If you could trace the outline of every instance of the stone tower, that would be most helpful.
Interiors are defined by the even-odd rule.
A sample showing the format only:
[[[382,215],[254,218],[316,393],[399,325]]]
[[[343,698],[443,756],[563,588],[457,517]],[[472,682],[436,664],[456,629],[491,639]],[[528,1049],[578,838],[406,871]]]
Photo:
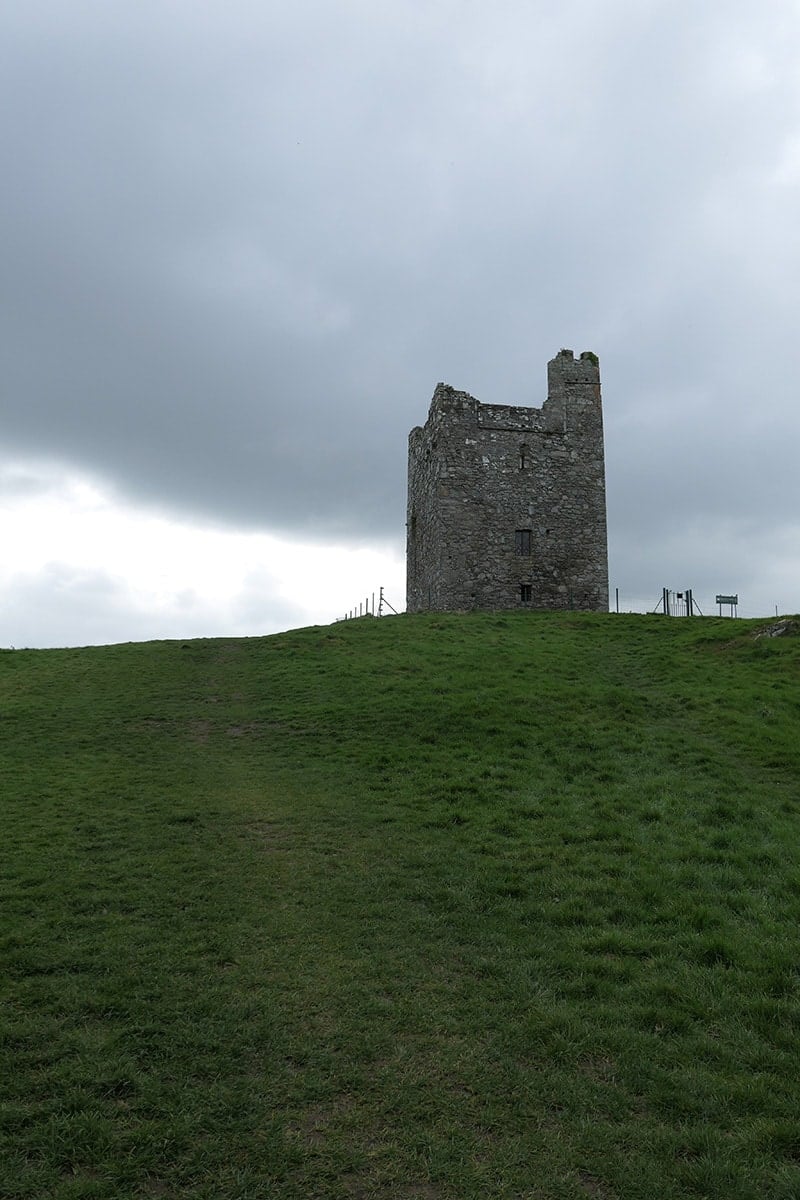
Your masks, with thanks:
[[[598,358],[586,351],[576,360],[571,350],[562,350],[548,365],[548,396],[541,408],[483,404],[443,383],[436,387],[425,426],[412,429],[409,439],[407,539],[407,611],[434,610],[574,609],[608,611],[608,576],[603,428]]]

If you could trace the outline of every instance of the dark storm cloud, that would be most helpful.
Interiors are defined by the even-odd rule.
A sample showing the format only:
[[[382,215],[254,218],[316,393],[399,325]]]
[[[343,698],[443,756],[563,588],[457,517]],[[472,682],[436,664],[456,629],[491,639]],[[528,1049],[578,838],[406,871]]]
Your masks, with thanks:
[[[798,430],[792,366],[799,250],[796,217],[800,179],[800,14],[795,3],[585,2],[472,4],[467,0],[382,5],[344,1],[287,5],[187,3],[20,4],[6,15],[0,65],[5,184],[2,195],[3,445],[9,455],[44,454],[101,473],[132,499],[237,525],[346,537],[403,536],[406,433],[423,420],[434,384],[442,378],[488,402],[542,403],[546,360],[563,345],[599,352],[605,392],[612,573],[653,583],[714,534],[715,521],[739,517],[745,530],[797,510],[800,498],[793,452]]]

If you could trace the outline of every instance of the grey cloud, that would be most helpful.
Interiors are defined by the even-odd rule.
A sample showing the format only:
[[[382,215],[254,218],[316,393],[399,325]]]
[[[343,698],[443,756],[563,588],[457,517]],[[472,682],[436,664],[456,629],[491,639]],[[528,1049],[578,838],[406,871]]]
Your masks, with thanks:
[[[40,571],[22,573],[5,580],[0,612],[4,646],[14,648],[50,646],[101,644],[127,640],[138,640],[139,635],[160,636],[146,619],[132,620],[124,585],[100,571],[76,570],[68,565],[54,563]],[[42,629],[48,630],[46,641],[42,639]]]
[[[20,5],[6,23],[0,89],[6,184],[2,197],[3,441],[9,453],[46,454],[103,474],[130,498],[233,525],[364,539],[403,536],[406,434],[423,419],[435,381],[445,379],[487,401],[542,402],[545,361],[562,345],[599,352],[606,404],[612,574],[658,578],[701,513],[707,539],[724,518],[741,522],[729,553],[755,559],[758,526],[796,511],[800,497],[792,451],[800,431],[791,367],[798,255],[800,13],[788,0],[759,3],[522,3],[377,6],[345,1],[276,7],[241,3]]]
[[[86,645],[189,637],[264,634],[307,623],[300,607],[278,599],[274,593],[274,582],[265,570],[252,576],[229,604],[217,609],[190,587],[172,596],[168,604],[148,605],[131,592],[130,583],[99,569],[77,568],[65,562],[52,562],[42,569],[5,576],[0,603],[0,625],[3,647]]]
[[[0,462],[0,499],[11,501],[27,500],[56,495],[58,490],[57,481],[46,467],[39,465],[38,469],[17,463],[10,462],[4,464]]]

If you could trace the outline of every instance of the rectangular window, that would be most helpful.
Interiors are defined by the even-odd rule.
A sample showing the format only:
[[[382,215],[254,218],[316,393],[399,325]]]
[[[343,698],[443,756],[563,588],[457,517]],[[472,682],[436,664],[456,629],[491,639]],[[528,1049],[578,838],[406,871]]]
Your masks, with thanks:
[[[532,531],[529,529],[518,529],[515,533],[515,551],[517,555],[531,555],[531,545]]]
[[[532,584],[520,584],[520,600],[524,603],[529,603],[532,599]]]

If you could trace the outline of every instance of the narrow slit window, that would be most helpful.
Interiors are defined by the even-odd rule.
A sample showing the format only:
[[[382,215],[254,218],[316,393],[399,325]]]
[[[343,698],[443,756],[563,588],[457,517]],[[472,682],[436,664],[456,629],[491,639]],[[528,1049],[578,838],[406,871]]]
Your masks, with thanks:
[[[526,470],[530,465],[530,450],[528,444],[521,444],[519,451],[519,470]]]
[[[524,603],[529,603],[532,599],[532,585],[524,583],[520,585],[520,601]]]
[[[519,529],[515,531],[515,551],[517,555],[527,556],[531,555],[532,529]]]

